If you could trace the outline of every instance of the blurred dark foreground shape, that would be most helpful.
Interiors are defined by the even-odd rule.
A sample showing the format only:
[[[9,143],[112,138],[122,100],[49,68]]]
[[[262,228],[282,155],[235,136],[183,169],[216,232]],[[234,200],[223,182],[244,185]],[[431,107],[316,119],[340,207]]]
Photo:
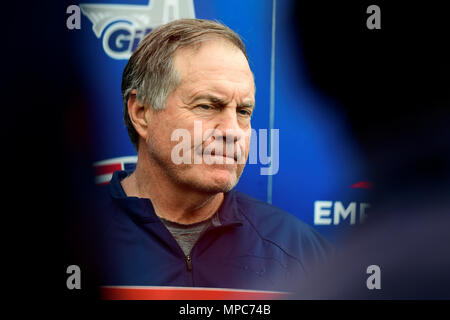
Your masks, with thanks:
[[[374,187],[371,212],[367,223],[348,236],[326,266],[315,270],[308,280],[299,281],[295,286],[296,298],[317,299],[450,299],[450,136],[449,132],[450,114],[450,80],[448,10],[439,2],[417,4],[404,1],[357,1],[340,2],[322,1],[298,1],[292,16],[292,24],[296,26],[295,38],[306,61],[308,75],[318,89],[338,102],[341,113],[345,115],[369,167]],[[365,8],[376,3],[381,9],[381,30],[367,30]],[[381,289],[367,289],[366,282],[370,275],[366,271],[369,265],[378,265],[381,270]]]

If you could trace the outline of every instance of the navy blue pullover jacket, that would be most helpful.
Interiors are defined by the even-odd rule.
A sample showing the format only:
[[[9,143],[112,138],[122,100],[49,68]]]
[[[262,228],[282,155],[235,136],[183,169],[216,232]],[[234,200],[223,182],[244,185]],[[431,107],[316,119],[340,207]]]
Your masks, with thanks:
[[[101,206],[96,215],[100,236],[96,249],[96,263],[100,267],[101,285],[154,286],[175,286],[228,288],[285,291],[292,289],[289,284],[299,281],[317,262],[324,262],[330,250],[328,243],[311,227],[289,214],[273,206],[234,190],[225,194],[224,200],[218,211],[221,226],[211,225],[200,237],[193,247],[189,257],[185,255],[174,238],[157,216],[149,199],[128,197],[119,182],[128,175],[126,171],[116,171],[108,185],[102,190]]]

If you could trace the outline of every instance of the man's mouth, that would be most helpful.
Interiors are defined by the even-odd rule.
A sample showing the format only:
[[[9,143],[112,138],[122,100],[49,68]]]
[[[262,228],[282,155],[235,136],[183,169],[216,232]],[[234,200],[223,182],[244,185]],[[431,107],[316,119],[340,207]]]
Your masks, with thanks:
[[[216,154],[216,150],[213,149],[210,154],[212,156],[216,157],[220,157],[232,159],[232,160],[237,161],[237,156],[236,154],[232,155],[227,155],[225,152],[225,154],[222,152],[217,152]],[[207,153],[206,155],[208,155]],[[205,157],[205,154],[204,155]]]

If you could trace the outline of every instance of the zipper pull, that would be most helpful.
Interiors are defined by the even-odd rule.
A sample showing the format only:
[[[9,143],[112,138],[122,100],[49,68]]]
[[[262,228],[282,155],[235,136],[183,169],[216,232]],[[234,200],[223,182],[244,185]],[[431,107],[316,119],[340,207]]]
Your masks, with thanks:
[[[190,255],[187,255],[186,258],[187,269],[188,271],[192,271],[192,261]]]

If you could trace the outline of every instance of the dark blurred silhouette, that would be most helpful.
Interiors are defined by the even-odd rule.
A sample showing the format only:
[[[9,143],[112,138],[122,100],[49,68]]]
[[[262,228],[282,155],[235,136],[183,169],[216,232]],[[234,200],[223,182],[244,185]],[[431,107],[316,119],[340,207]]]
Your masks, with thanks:
[[[441,2],[429,2],[418,5],[405,1],[319,1],[297,1],[291,18],[297,32],[293,38],[306,61],[308,77],[319,90],[335,100],[348,120],[368,164],[374,187],[371,212],[367,223],[347,236],[328,265],[319,269],[307,279],[296,284],[297,298],[318,299],[450,299],[450,136],[449,132],[450,114],[450,79],[448,11]],[[374,3],[381,8],[381,30],[369,30],[366,26],[366,8]],[[369,290],[366,286],[366,267],[374,264],[381,267],[381,290]]]
[[[72,3],[68,1],[28,2],[14,2],[8,1],[3,9],[7,13],[2,21],[5,25],[4,76],[4,104],[2,145],[4,174],[3,179],[6,187],[4,225],[8,231],[7,257],[5,261],[7,279],[14,281],[13,288],[18,291],[8,293],[23,302],[39,302],[52,303],[52,307],[65,298],[74,303],[85,297],[95,295],[88,287],[92,276],[87,266],[88,258],[83,250],[89,246],[82,243],[89,240],[83,237],[87,232],[80,211],[88,215],[87,206],[93,185],[92,179],[88,119],[79,72],[75,64],[74,53],[79,49],[74,46],[75,30],[68,30],[66,26],[66,8]],[[68,290],[66,286],[67,267],[73,264],[79,265],[82,271],[82,290]]]

